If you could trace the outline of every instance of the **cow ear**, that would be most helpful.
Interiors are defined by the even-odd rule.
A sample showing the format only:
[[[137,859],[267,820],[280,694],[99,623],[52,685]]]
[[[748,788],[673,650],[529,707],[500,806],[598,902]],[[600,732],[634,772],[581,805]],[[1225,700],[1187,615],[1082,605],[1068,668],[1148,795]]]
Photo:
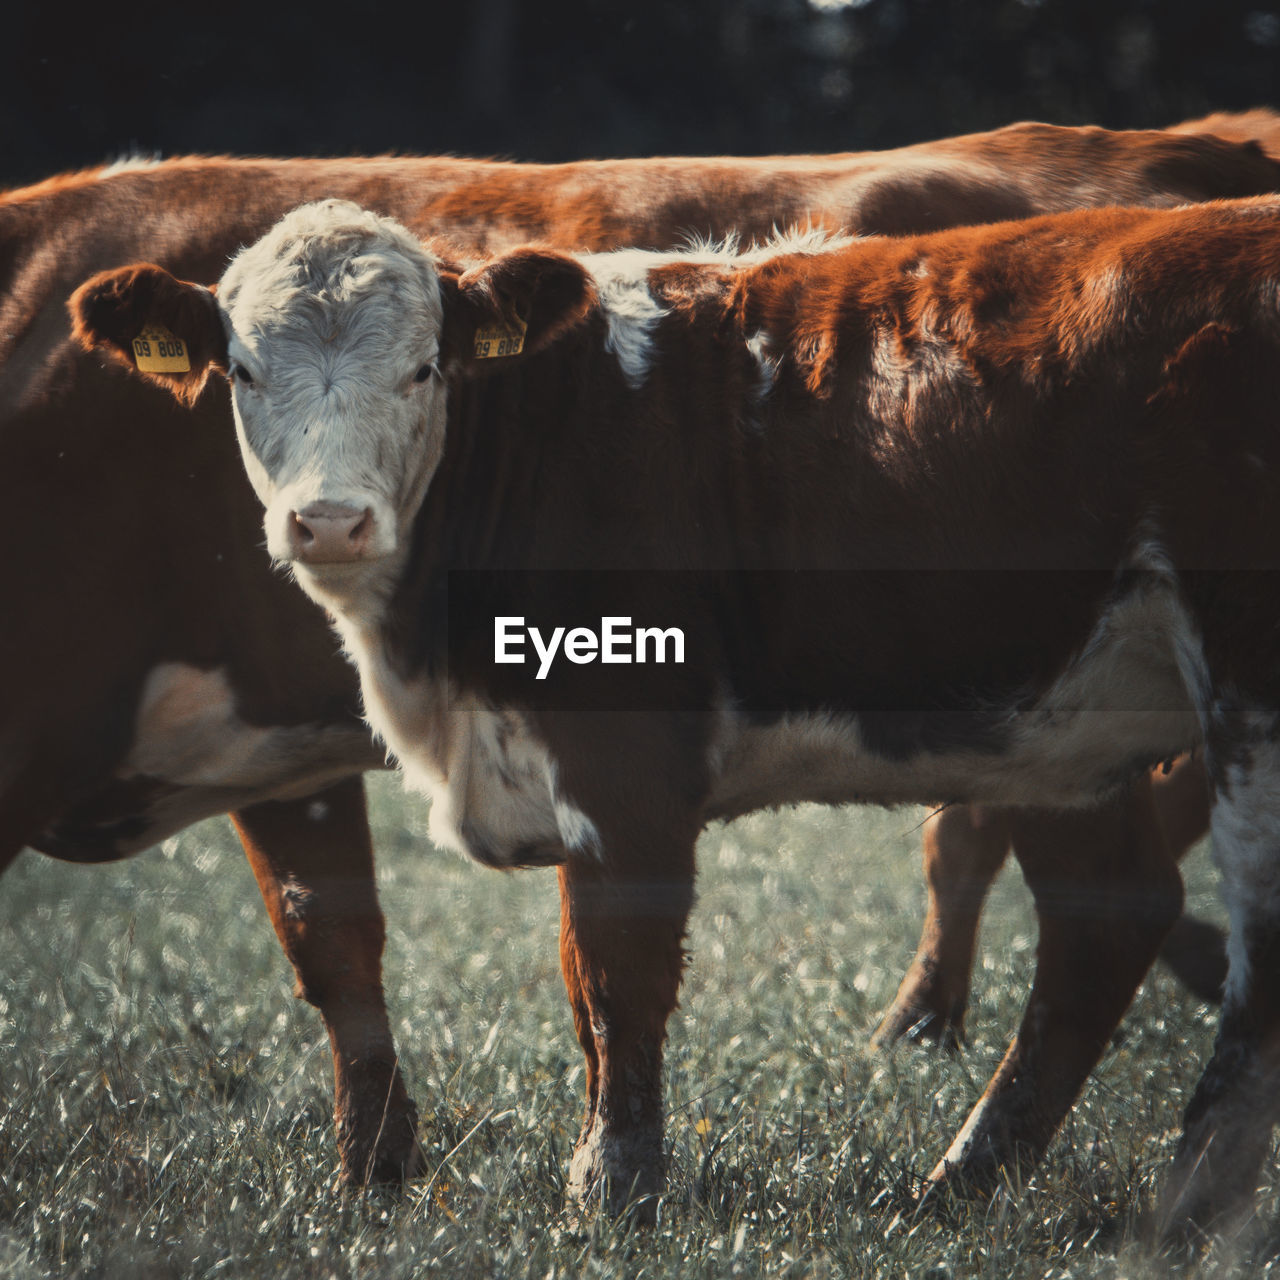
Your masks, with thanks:
[[[535,354],[584,319],[596,297],[592,278],[577,260],[563,253],[529,246],[512,251],[493,261],[460,274],[446,267],[440,271],[445,318],[444,344],[447,355],[472,373],[503,367],[503,360]]]
[[[183,403],[193,404],[205,386],[210,370],[227,368],[227,341],[212,288],[179,280],[157,265],[141,264],[101,273],[81,285],[69,299],[73,336],[85,349],[98,351],[168,389]]]

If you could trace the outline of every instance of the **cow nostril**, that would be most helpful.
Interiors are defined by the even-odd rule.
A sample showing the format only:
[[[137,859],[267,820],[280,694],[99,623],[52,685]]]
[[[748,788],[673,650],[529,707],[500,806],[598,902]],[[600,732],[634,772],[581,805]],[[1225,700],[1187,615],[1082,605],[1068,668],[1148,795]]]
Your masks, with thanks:
[[[348,537],[351,542],[356,543],[363,542],[371,530],[372,520],[372,512],[371,508],[366,508],[362,516],[350,531]]]
[[[306,523],[297,512],[292,512],[291,517],[293,532],[298,542],[305,545],[314,541],[314,532]]]

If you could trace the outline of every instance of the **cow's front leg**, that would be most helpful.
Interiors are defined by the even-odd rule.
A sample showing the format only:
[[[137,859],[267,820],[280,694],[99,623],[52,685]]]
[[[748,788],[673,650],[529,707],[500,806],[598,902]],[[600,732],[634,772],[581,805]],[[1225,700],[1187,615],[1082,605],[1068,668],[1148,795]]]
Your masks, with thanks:
[[[1009,811],[1014,849],[1034,897],[1040,928],[1036,975],[1021,1026],[990,1084],[928,1182],[991,1190],[1003,1176],[1024,1173],[1040,1158],[1107,1043],[1183,904],[1181,879],[1154,814],[1149,779],[1143,777],[1127,795],[1096,811]]]
[[[297,975],[297,994],[319,1009],[329,1036],[334,1064],[336,1125],[343,1180],[353,1183],[397,1181],[418,1171],[420,1155],[416,1137],[416,1111],[403,1085],[385,1006],[380,967],[386,929],[376,894],[373,857],[361,779],[353,778],[302,800],[258,804],[232,815],[280,942]]]
[[[1211,822],[1214,859],[1221,869],[1223,892],[1230,915],[1229,966],[1216,1048],[1186,1111],[1183,1134],[1156,1216],[1162,1239],[1192,1242],[1198,1235],[1227,1227],[1251,1207],[1275,1122],[1280,1118],[1280,802],[1280,745],[1259,735],[1260,740],[1225,745],[1219,756],[1229,761],[1214,777],[1215,793]]]
[[[664,1181],[662,1056],[668,1018],[676,1004],[684,957],[682,943],[693,896],[694,832],[679,840],[658,835],[603,833],[600,862],[578,854],[560,870],[562,967],[578,1036],[586,1057],[587,1102],[585,1120],[570,1164],[569,1195],[583,1206],[598,1202],[614,1214],[631,1205],[650,1217]]]
[[[957,1048],[962,1040],[976,938],[985,897],[1008,852],[1010,841],[1008,818],[1003,810],[954,804],[931,816],[925,824],[922,841],[925,878],[929,896],[928,909],[917,951],[894,1000],[872,1038],[873,1045],[884,1050],[903,1037],[936,1042],[947,1048]]]

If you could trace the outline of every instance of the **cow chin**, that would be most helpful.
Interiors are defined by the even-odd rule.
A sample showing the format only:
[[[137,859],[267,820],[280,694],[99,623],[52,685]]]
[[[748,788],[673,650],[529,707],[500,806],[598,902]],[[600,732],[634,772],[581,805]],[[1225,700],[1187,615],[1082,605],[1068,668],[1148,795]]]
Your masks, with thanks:
[[[286,519],[291,518],[291,508],[279,519],[273,519],[271,510],[265,523],[268,551],[277,567],[290,572],[297,583],[308,596],[336,618],[345,617],[360,626],[373,625],[380,616],[402,566],[402,544],[389,522],[382,523],[377,537],[354,553],[329,554],[322,549],[300,547],[296,538],[290,538],[284,530]]]

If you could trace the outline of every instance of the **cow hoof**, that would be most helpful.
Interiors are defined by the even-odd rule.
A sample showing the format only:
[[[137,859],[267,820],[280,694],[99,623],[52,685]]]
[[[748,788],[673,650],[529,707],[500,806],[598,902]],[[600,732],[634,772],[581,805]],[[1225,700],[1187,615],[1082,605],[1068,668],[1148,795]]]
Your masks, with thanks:
[[[643,1223],[652,1223],[656,1218],[658,1202],[664,1186],[665,1166],[660,1135],[635,1132],[623,1135],[609,1135],[593,1129],[580,1138],[571,1161],[567,1187],[569,1198],[581,1216],[596,1208],[615,1218],[624,1217]]]
[[[935,1011],[929,1011],[915,1006],[895,1004],[886,1014],[871,1038],[872,1047],[882,1052],[890,1050],[901,1041],[927,1047],[936,1047],[947,1052],[956,1052],[964,1045],[962,1024]]]
[[[417,1114],[413,1104],[406,1098],[404,1104],[393,1112],[380,1113],[372,1123],[339,1128],[339,1145],[342,1183],[349,1186],[398,1184],[424,1173],[425,1162],[417,1136]]]
[[[1236,1183],[1229,1173],[1224,1177],[1212,1168],[1202,1154],[1199,1159],[1192,1160],[1179,1153],[1154,1213],[1144,1226],[1150,1244],[1163,1254],[1173,1258],[1191,1258],[1202,1252],[1213,1238],[1220,1236],[1238,1237],[1252,1207],[1252,1183]]]

